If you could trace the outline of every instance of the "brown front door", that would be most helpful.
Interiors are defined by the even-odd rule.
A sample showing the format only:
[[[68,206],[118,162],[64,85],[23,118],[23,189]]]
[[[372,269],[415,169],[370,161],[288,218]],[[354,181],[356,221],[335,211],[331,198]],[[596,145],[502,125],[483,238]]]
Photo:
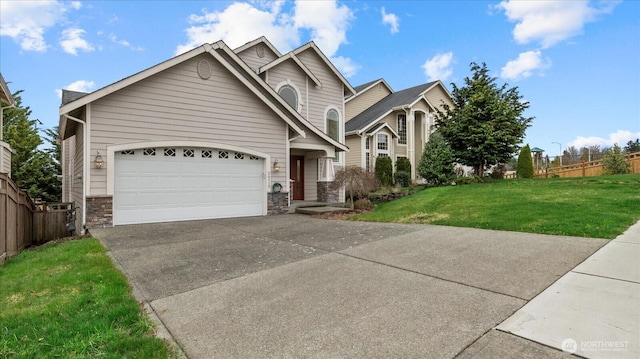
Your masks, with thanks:
[[[290,175],[290,179],[293,179],[292,186],[292,200],[304,200],[304,156],[291,156]]]

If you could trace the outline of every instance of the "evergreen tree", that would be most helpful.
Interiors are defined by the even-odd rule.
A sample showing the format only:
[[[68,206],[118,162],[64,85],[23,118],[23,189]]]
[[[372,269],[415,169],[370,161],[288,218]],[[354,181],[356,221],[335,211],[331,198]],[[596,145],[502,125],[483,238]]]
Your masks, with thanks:
[[[392,185],[393,179],[393,167],[391,158],[386,156],[377,156],[375,164],[375,174],[376,178],[381,186],[387,187]]]
[[[26,190],[29,196],[33,198],[40,198],[47,201],[59,201],[61,192],[60,183],[56,176],[60,174],[60,146],[54,143],[57,136],[57,129],[46,132],[53,147],[45,151],[38,148],[42,143],[36,124],[39,120],[30,120],[31,109],[22,105],[21,91],[17,91],[13,96],[15,103],[15,107],[3,110],[3,130],[4,140],[16,151],[12,155],[11,163],[12,179],[20,189]]]
[[[521,115],[530,106],[519,94],[517,87],[508,88],[507,84],[497,87],[496,78],[490,77],[486,64],[479,65],[471,62],[470,68],[473,73],[471,78],[465,78],[465,84],[462,88],[452,84],[453,89],[452,96],[454,107],[443,103],[443,111],[437,110],[437,119],[436,126],[452,149],[457,162],[473,167],[475,175],[482,177],[486,168],[501,163],[506,163],[518,150],[518,144],[522,142],[526,130],[534,118]]]
[[[440,133],[436,132],[430,135],[429,140],[425,145],[422,156],[417,168],[418,174],[430,185],[437,186],[449,183],[455,177],[454,164],[454,156],[453,152]]]
[[[608,175],[621,174],[625,174],[630,173],[630,166],[620,148],[616,143],[613,148],[614,149],[607,150],[603,158],[603,174]]]
[[[627,153],[631,153],[640,152],[640,139],[637,138],[635,141],[628,141],[625,147],[624,148],[624,152]]]
[[[522,148],[519,155],[517,165],[517,169],[516,174],[518,178],[534,178],[534,170],[533,165],[530,148],[528,144]]]

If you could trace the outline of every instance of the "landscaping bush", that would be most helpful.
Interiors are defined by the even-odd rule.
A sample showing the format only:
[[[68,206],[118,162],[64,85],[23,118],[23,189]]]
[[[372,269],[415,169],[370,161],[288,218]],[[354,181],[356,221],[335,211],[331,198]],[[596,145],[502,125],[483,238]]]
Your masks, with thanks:
[[[411,172],[411,164],[408,158],[404,157],[398,157],[396,160],[396,172],[405,172],[410,174]]]
[[[517,169],[516,173],[518,178],[533,178],[534,176],[533,162],[532,159],[529,145],[528,144],[522,148],[518,158]]]
[[[402,187],[409,187],[411,181],[410,180],[410,173],[409,173],[405,171],[397,171],[394,175],[394,179],[396,184],[401,186]]]
[[[491,172],[490,177],[493,179],[503,179],[507,171],[507,166],[504,164],[500,164],[495,166],[494,166]]]
[[[429,141],[425,144],[423,153],[417,169],[418,174],[426,180],[426,183],[432,186],[437,186],[450,183],[455,174],[454,169],[454,156],[450,146],[445,141],[443,137],[437,132],[430,135]]]
[[[376,158],[375,169],[375,174],[376,178],[381,186],[391,186],[393,178],[392,173],[393,175],[393,169],[391,157],[379,156]]]
[[[613,148],[606,151],[603,160],[603,174],[606,175],[622,174],[626,174],[630,173],[630,166],[620,148],[616,143]]]
[[[373,205],[369,199],[367,198],[361,198],[356,201],[354,205],[354,209],[357,210],[362,210],[369,211],[373,209]]]

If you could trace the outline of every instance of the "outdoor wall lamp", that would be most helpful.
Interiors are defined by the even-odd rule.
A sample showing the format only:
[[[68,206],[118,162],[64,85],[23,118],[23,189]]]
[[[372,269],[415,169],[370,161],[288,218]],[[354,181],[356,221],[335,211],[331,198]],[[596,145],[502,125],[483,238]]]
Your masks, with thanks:
[[[280,167],[277,159],[276,159],[273,164],[273,172],[278,172],[280,171]]]
[[[95,167],[99,169],[103,167],[104,162],[102,157],[98,151],[97,154],[95,158]]]

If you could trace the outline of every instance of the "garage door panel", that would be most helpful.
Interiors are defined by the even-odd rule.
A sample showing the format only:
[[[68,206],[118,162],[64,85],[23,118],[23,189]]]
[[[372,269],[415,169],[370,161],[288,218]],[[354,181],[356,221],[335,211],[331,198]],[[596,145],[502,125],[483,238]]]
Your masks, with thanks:
[[[218,158],[218,150],[211,150],[211,158],[203,158],[201,149],[194,149],[194,157],[184,157],[182,148],[175,149],[175,156],[164,156],[165,150],[160,148],[156,150],[156,156],[144,156],[142,150],[136,150],[134,155],[123,155],[116,152],[114,204],[114,225],[214,218],[262,215],[264,210],[265,192],[264,159],[250,159],[248,155],[235,157],[235,152],[228,152],[228,158]]]

